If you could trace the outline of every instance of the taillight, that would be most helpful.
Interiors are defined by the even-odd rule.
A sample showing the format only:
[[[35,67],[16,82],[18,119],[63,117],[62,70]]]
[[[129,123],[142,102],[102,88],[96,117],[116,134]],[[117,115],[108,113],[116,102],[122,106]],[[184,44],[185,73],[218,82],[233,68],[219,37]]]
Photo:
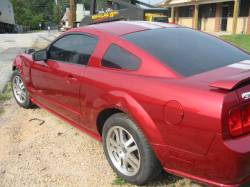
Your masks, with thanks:
[[[229,130],[232,136],[239,136],[250,132],[250,104],[246,104],[230,111],[229,116]]]

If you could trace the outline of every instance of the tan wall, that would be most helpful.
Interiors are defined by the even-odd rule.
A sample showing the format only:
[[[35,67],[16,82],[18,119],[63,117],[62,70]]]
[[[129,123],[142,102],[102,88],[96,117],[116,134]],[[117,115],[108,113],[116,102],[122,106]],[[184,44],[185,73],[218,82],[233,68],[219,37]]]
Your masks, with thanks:
[[[191,17],[179,17],[178,20],[178,24],[189,27],[192,27],[192,22],[193,18]]]
[[[248,17],[239,17],[237,21],[237,25],[236,34],[246,34],[247,32]],[[228,19],[227,28],[227,32],[232,33],[233,19],[234,18],[230,17]]]
[[[248,23],[247,26],[248,24],[247,29],[247,34],[250,34],[250,6],[249,8],[249,14],[248,19]]]
[[[215,28],[215,18],[210,18],[204,19],[203,17],[201,24],[201,30],[203,31],[214,32]]]

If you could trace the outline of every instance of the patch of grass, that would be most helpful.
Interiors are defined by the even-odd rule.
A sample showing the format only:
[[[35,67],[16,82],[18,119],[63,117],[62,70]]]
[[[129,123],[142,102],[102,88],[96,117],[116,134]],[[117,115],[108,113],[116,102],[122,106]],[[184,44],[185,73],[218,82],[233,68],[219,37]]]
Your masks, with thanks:
[[[11,85],[9,82],[4,89],[2,93],[0,93],[0,102],[3,102],[9,100],[12,96]]]
[[[234,44],[241,48],[245,49],[246,51],[250,52],[250,35],[225,35],[221,36],[222,40],[223,38],[224,40]]]
[[[113,184],[114,185],[124,185],[128,183],[123,179],[120,177],[118,176],[114,179]]]

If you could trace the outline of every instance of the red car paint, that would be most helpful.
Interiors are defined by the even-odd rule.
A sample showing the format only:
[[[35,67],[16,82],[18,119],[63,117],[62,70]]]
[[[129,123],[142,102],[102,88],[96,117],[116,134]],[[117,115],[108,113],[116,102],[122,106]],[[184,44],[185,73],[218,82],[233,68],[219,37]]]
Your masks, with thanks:
[[[167,172],[186,177],[208,184],[218,186],[238,186],[250,180],[250,135],[235,137],[231,136],[228,129],[228,114],[231,109],[247,102],[239,97],[240,94],[250,90],[249,84],[238,89],[237,85],[249,78],[250,73],[244,70],[227,66],[207,72],[184,78],[170,68],[163,65],[155,58],[130,42],[119,37],[124,34],[162,27],[177,27],[179,26],[155,23],[133,24],[126,22],[114,22],[78,28],[69,31],[63,35],[74,33],[87,33],[98,37],[98,44],[91,57],[87,66],[81,66],[52,61],[33,61],[31,55],[23,54],[16,58],[13,67],[19,69],[28,89],[32,102],[47,109],[100,141],[101,139],[99,118],[106,113],[120,111],[127,113],[131,118],[135,120],[146,136],[162,165]],[[101,60],[111,43],[117,44],[139,57],[142,61],[140,68],[135,71],[126,71],[102,67]]]

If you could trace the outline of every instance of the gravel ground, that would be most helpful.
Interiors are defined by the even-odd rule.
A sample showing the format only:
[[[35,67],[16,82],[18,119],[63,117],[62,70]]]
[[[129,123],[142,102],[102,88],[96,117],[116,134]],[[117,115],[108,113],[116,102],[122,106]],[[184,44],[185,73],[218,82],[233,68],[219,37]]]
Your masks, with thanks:
[[[104,186],[116,186],[121,185],[125,187],[130,185],[117,178],[108,164],[104,156],[101,143],[98,142],[79,130],[73,127],[44,110],[39,108],[29,109],[23,109],[17,105],[13,99],[0,104],[4,111],[0,116],[0,186],[61,186],[76,186],[87,187],[91,186],[95,187]],[[186,187],[190,186],[197,187],[201,186],[188,180],[180,178],[164,173],[156,180],[147,186],[167,186]]]
[[[25,49],[30,48],[34,48],[38,49],[46,47],[48,43],[52,41],[55,37],[59,35],[59,33],[55,31],[54,31],[50,33],[46,32],[42,32],[19,34],[1,34],[0,37],[0,92],[2,92],[3,88],[10,78],[11,74],[11,69],[12,63],[14,59],[18,54],[23,53]]]

